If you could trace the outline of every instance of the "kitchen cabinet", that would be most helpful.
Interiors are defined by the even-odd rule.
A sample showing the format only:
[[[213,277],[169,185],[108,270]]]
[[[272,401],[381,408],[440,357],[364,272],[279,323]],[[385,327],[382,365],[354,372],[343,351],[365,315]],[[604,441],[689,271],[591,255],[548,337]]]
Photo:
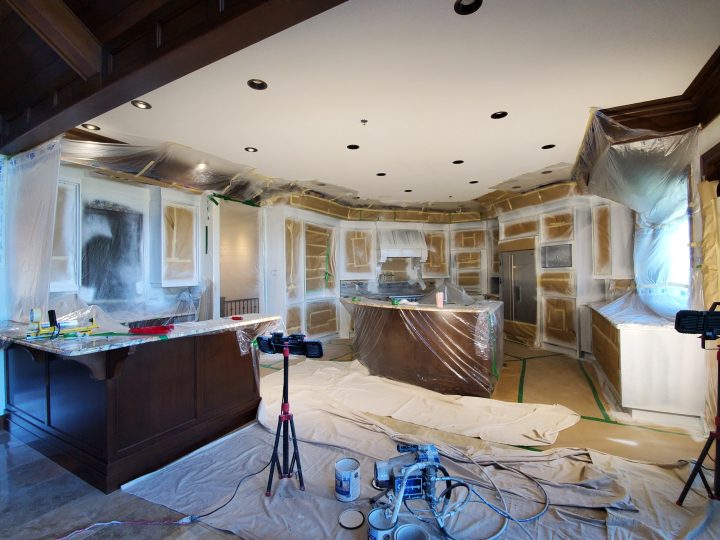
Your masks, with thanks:
[[[199,285],[199,197],[194,195],[164,188],[154,188],[150,195],[151,242],[151,282],[162,287],[190,286]]]

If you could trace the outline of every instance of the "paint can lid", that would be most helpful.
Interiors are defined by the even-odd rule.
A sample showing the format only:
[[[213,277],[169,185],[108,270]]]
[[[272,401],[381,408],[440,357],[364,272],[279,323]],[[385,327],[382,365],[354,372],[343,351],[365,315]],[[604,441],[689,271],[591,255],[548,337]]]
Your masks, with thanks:
[[[365,520],[365,516],[361,511],[353,509],[348,509],[341,512],[338,520],[341,527],[351,530],[356,529],[360,527],[364,524]]]

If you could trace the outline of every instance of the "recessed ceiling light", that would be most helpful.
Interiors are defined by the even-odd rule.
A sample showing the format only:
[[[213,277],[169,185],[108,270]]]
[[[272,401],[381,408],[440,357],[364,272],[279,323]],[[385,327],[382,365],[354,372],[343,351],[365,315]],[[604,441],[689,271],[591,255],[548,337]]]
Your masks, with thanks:
[[[152,107],[150,103],[140,100],[132,100],[131,103],[134,107],[141,109],[151,109]]]
[[[97,125],[86,123],[80,125],[87,130],[95,131],[99,131],[100,129]]]
[[[207,163],[203,162],[199,163],[198,163],[195,168],[196,170],[201,171],[207,169],[208,166]]]
[[[413,191],[412,189],[408,189],[404,190],[406,193],[409,193]]]
[[[317,182],[317,184],[315,185],[322,187],[326,186],[328,184],[321,182]]]
[[[253,153],[258,151],[258,149],[254,147],[245,147],[244,149],[245,151]]]
[[[248,86],[253,89],[258,90],[264,90],[268,88],[268,86],[266,82],[262,80],[258,79],[251,79],[247,81]]]
[[[456,14],[463,15],[467,15],[471,14],[475,12],[482,6],[483,0],[456,0],[454,6],[454,10]]]
[[[355,196],[354,199],[361,199],[361,197],[359,196]]]
[[[461,164],[465,162],[462,160],[455,160],[451,163],[456,164]]]
[[[551,149],[555,147],[557,145],[553,144],[546,144],[541,147],[541,149]]]
[[[522,187],[519,185],[514,185],[516,186],[512,186],[512,189],[519,189]]]
[[[498,111],[493,113],[489,116],[493,119],[501,119],[506,117],[507,115],[508,117],[508,112],[504,111]]]
[[[548,174],[552,173],[552,170],[546,170],[542,171],[542,174]]]
[[[453,196],[451,195],[449,196],[447,197],[449,198],[453,198]]]
[[[380,173],[376,173],[376,176],[386,176],[386,173],[382,172],[378,172]]]
[[[347,148],[352,150],[356,150],[360,148],[359,145],[355,144],[351,144],[347,146]]]
[[[469,181],[469,184],[476,184],[480,181],[474,180],[473,181]]]

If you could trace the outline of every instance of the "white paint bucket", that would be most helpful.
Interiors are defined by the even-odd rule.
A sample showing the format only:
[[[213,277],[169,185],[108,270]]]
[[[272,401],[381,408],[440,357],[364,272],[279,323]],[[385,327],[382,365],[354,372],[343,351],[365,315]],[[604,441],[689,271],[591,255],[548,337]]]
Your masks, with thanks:
[[[349,502],[358,498],[360,493],[359,462],[353,458],[343,458],[335,462],[335,495],[337,499],[343,502]]]
[[[392,540],[392,535],[394,526],[390,518],[386,517],[384,509],[380,508],[374,508],[368,515],[368,540]]]
[[[429,536],[425,529],[415,524],[406,524],[396,528],[394,535],[394,540],[429,540]]]

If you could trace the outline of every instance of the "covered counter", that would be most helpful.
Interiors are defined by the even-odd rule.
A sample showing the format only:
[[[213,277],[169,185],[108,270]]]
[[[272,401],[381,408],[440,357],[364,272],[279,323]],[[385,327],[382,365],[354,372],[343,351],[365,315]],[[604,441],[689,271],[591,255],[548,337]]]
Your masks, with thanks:
[[[673,322],[659,316],[648,309],[635,293],[629,293],[606,305],[591,305],[592,315],[592,335],[593,353],[620,399],[623,408],[631,409],[634,417],[648,417],[648,412],[658,419],[657,414],[670,414],[688,417],[702,417],[704,413],[706,388],[706,364],[705,355],[698,336],[678,333],[674,328]],[[681,416],[676,416],[675,421],[683,420]],[[697,421],[690,424],[696,427]]]
[[[12,433],[98,488],[108,492],[133,478],[151,471],[253,419],[259,402],[258,374],[250,346],[253,339],[276,325],[280,317],[251,315],[238,322],[229,319],[180,323],[166,336],[109,335],[70,339],[63,338],[27,340],[8,324],[0,334],[6,353],[7,408],[5,425]]]
[[[503,303],[495,301],[487,301],[468,306],[450,305],[440,308],[434,306],[405,304],[395,305],[388,301],[346,298],[341,300],[352,316],[354,329],[354,346],[356,358],[368,368],[371,374],[413,384],[443,393],[486,397],[490,397],[497,381],[502,360],[502,339]]]

